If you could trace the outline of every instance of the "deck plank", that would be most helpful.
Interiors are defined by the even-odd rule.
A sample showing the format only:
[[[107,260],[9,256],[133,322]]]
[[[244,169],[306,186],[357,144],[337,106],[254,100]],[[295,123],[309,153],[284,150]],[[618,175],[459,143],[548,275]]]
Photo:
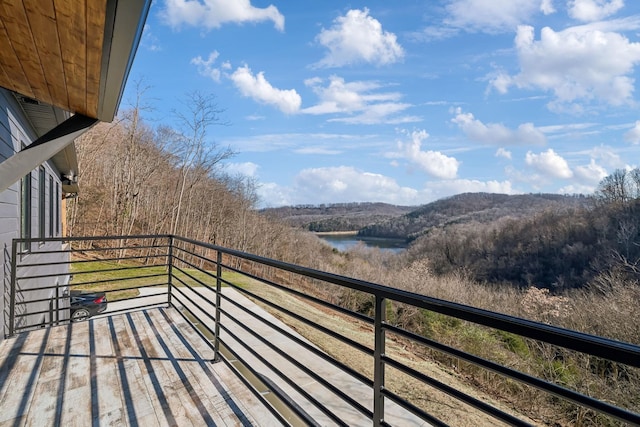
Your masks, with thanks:
[[[0,427],[7,425],[50,426],[58,425],[73,426],[97,425],[104,426],[132,426],[208,425],[229,426],[279,425],[255,397],[239,386],[239,382],[223,363],[212,364],[213,352],[173,309],[156,308],[29,332],[0,342]]]

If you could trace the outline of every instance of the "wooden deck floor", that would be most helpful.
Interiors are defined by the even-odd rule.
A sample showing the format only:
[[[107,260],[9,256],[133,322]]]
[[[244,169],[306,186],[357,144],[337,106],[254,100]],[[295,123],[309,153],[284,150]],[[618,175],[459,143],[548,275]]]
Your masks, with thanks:
[[[278,425],[274,418],[223,363],[210,364],[213,353],[173,309],[158,308],[34,331],[0,342],[0,426],[108,426],[219,425],[223,426]]]

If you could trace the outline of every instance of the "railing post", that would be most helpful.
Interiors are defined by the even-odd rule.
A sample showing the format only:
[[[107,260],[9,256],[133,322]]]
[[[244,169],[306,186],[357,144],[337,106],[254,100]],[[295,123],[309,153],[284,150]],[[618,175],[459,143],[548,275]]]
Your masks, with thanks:
[[[9,337],[13,336],[15,332],[15,307],[17,280],[16,270],[17,264],[17,240],[13,238],[12,244],[11,267],[10,295],[9,310]]]
[[[374,414],[373,425],[376,427],[381,426],[384,416],[384,397],[382,393],[385,383],[385,367],[382,358],[385,353],[385,330],[382,323],[386,322],[386,299],[376,294],[375,299],[375,308],[374,331],[375,335],[374,362],[374,400],[373,404],[374,408]]]
[[[172,277],[173,255],[173,251],[174,239],[173,235],[170,235],[168,243],[168,278],[167,299],[168,307],[171,307],[172,303]]]
[[[222,271],[222,252],[218,250],[217,253],[216,285],[215,321],[214,332],[215,337],[214,346],[214,362],[217,362],[219,359],[219,348],[220,344],[219,340],[220,328],[221,310],[220,312],[221,296],[221,287],[222,283],[221,279]]]

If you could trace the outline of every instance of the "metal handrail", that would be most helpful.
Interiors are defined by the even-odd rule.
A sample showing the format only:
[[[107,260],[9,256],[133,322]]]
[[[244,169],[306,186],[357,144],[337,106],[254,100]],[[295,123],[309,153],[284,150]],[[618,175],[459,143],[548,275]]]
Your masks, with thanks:
[[[297,320],[349,346],[372,356],[373,378],[363,376],[345,364],[304,343],[306,348],[372,389],[372,411],[337,390],[333,390],[345,403],[371,419],[374,426],[385,425],[385,400],[390,400],[431,424],[443,424],[439,420],[385,387],[385,372],[392,367],[500,420],[514,425],[527,424],[525,421],[427,376],[385,354],[386,331],[466,362],[626,422],[640,425],[640,414],[582,394],[578,392],[448,346],[386,322],[386,303],[391,301],[434,312],[618,363],[640,369],[640,346],[570,330],[389,287],[374,283],[287,263],[183,237],[170,235],[138,235],[140,236],[78,237],[35,239],[14,239],[12,246],[8,335],[29,329],[29,325],[17,325],[16,321],[48,313],[53,309],[28,311],[29,304],[46,302],[47,298],[26,298],[28,292],[55,290],[55,297],[60,299],[60,290],[67,285],[19,287],[19,281],[47,279],[61,274],[18,274],[21,268],[36,269],[40,266],[59,266],[72,262],[50,261],[39,263],[31,258],[22,263],[18,248],[22,242],[121,242],[114,246],[62,250],[58,253],[149,250],[158,249],[164,253],[108,258],[113,261],[149,258],[166,258],[166,274],[141,275],[137,278],[166,276],[166,282],[147,286],[166,286],[166,305],[182,309],[184,317],[192,321],[194,326],[214,351],[214,360],[224,360],[238,375],[242,375],[231,361],[237,359],[257,378],[262,375],[254,370],[220,337],[221,331],[242,342],[242,337],[230,329],[231,324],[239,325],[250,335],[256,335],[224,308],[228,304],[256,316],[222,293],[222,286],[228,286],[286,316]],[[222,277],[224,271],[232,271],[257,281],[267,288],[283,292],[372,326],[373,347],[363,345],[283,307]],[[374,300],[374,317],[347,309],[278,281],[254,273],[242,267],[242,262],[263,266],[371,295]],[[275,375],[298,391],[314,406],[335,422],[340,417],[289,379],[287,373],[270,366]],[[153,267],[146,265],[95,270],[94,273],[127,271]],[[297,338],[264,319],[257,319],[302,346]],[[50,326],[66,320],[60,313],[69,308],[57,306],[56,317],[50,316]],[[201,271],[207,279],[202,280],[185,270],[184,266]],[[209,302],[197,287],[214,292],[215,300]],[[272,343],[263,342],[286,359],[292,358]],[[215,272],[203,269],[188,259],[197,260],[215,268]],[[287,403],[283,392],[266,385],[267,379],[262,384]],[[293,414],[304,421],[306,414],[299,408],[290,408]],[[91,283],[114,282],[128,279],[99,279]],[[269,365],[254,349],[247,348],[248,352]],[[213,257],[202,256],[201,250],[213,251]],[[268,400],[258,396],[271,410],[276,411]],[[256,386],[249,386],[256,395],[262,394]],[[55,250],[48,248],[42,254],[56,254]],[[298,366],[313,378],[308,367]],[[233,266],[231,260],[237,260],[241,267]],[[159,304],[147,304],[139,307],[153,307]],[[89,263],[94,260],[80,260],[75,262]],[[136,296],[128,299],[142,299],[146,296]],[[152,240],[154,244],[145,244],[144,240]],[[207,320],[193,310],[198,309]]]

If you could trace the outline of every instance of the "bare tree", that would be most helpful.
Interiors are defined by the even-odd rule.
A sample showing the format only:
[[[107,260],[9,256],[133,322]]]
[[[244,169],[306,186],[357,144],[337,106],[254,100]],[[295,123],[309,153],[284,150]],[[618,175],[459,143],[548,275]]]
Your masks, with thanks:
[[[174,212],[171,233],[178,234],[181,217],[186,191],[193,187],[196,183],[210,175],[218,163],[231,157],[235,154],[230,148],[221,148],[209,138],[208,132],[213,125],[226,125],[227,123],[221,120],[220,115],[224,110],[218,107],[213,96],[209,95],[204,95],[198,92],[194,92],[188,95],[184,103],[187,113],[175,112],[177,118],[180,125],[179,130],[171,135],[169,150],[176,159],[179,173],[179,181],[176,182],[177,202],[174,207]]]

